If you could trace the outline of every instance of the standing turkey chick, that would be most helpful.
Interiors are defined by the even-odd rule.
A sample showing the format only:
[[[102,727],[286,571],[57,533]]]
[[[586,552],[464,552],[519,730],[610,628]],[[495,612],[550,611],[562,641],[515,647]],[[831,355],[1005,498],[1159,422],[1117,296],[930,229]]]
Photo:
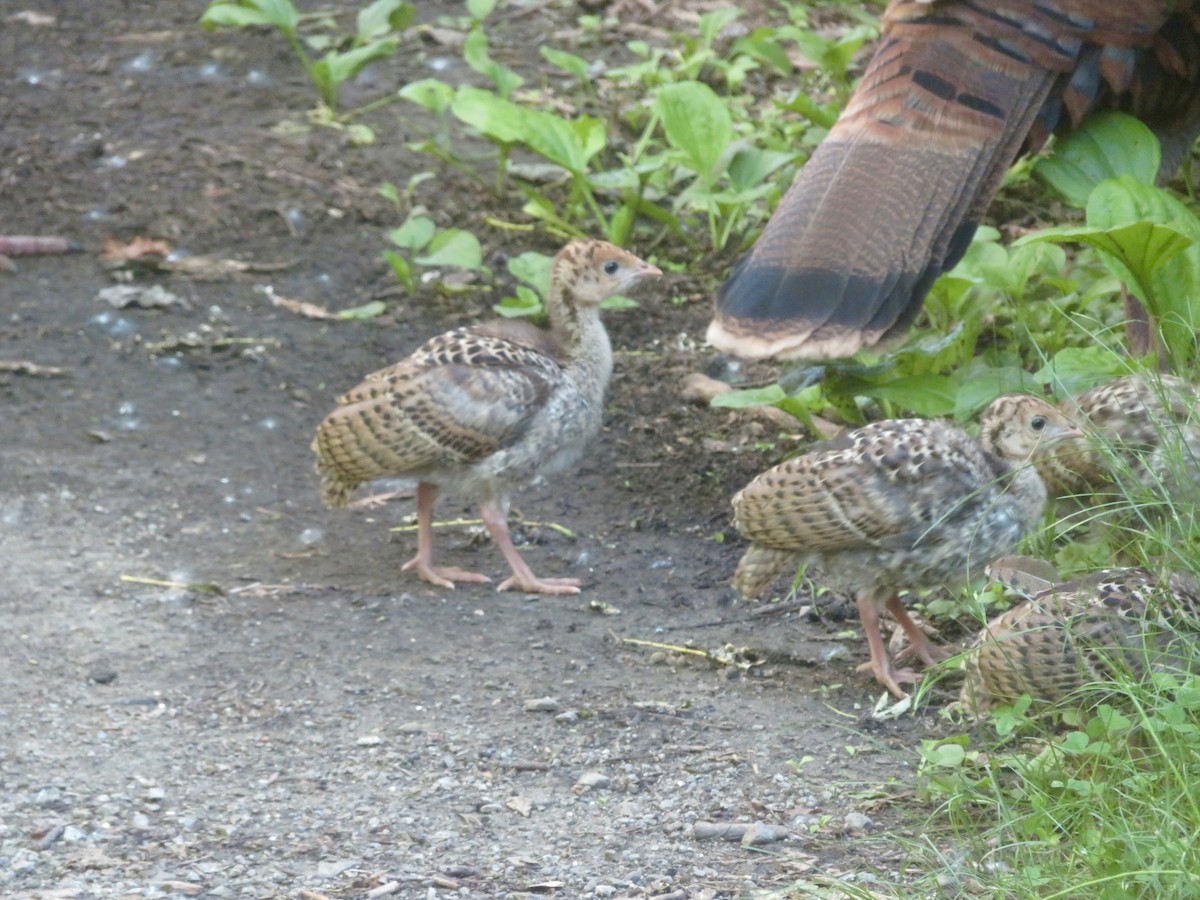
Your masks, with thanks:
[[[1196,477],[1200,474],[1200,400],[1196,388],[1174,375],[1128,375],[1099,386],[1060,404],[1060,409],[1078,422],[1083,432],[1078,438],[1040,449],[1034,460],[1051,497],[1090,495],[1126,475],[1152,489],[1172,491],[1182,486],[1194,493]]]
[[[455,581],[488,582],[483,574],[434,565],[432,519],[437,492],[444,486],[480,500],[481,518],[513,572],[497,589],[556,594],[578,593],[581,581],[571,578],[538,578],[514,547],[507,524],[510,491],[538,475],[556,473],[573,466],[600,428],[604,393],[612,371],[612,350],[598,310],[601,302],[661,273],[658,268],[609,243],[588,240],[571,242],[555,256],[546,304],[548,331],[520,321],[503,320],[451,330],[428,341],[401,362],[367,376],[362,384],[337,399],[337,406],[319,426],[313,443],[325,504],[343,507],[355,487],[383,476],[417,479],[418,550],[403,568],[436,585],[453,588]]]
[[[1061,701],[1087,684],[1112,680],[1119,670],[1142,680],[1154,669],[1175,664],[1187,668],[1194,660],[1195,616],[1200,610],[1200,586],[1192,576],[1177,572],[1162,581],[1143,568],[1108,569],[1093,575],[1049,587],[991,620],[972,642],[965,661],[966,680],[961,690],[959,706],[977,715],[1016,701],[1025,693],[1041,705]]]
[[[938,661],[939,651],[907,615],[898,592],[966,581],[994,558],[1007,554],[1041,522],[1047,492],[1029,459],[1039,445],[1079,434],[1068,418],[1045,401],[1029,396],[1004,395],[984,411],[978,440],[950,423],[928,420],[883,420],[851,431],[828,446],[788,460],[759,476],[733,498],[736,527],[752,544],[739,565],[733,584],[744,597],[755,593],[789,564],[814,563],[820,581],[854,594],[870,649],[869,670],[897,697],[907,696],[898,684],[918,678],[911,670],[896,670],[888,657],[879,630],[880,605],[885,605],[908,635],[912,651],[928,664]]]

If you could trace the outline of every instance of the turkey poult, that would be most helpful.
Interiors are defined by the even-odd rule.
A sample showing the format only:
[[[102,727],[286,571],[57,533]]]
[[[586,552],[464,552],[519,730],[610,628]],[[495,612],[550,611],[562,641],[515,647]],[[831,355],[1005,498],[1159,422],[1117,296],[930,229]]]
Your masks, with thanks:
[[[1162,581],[1143,568],[1124,568],[1107,570],[1045,589],[991,620],[972,642],[965,660],[966,680],[961,690],[959,706],[979,716],[1001,705],[1012,704],[1026,693],[1041,706],[1062,701],[1088,684],[1110,682],[1120,673],[1143,680],[1154,670],[1172,668],[1188,670],[1195,664],[1197,615],[1200,611],[1200,584],[1190,575],[1175,572]]]
[[[885,13],[878,47],[842,116],[805,165],[754,247],[721,289],[707,340],[719,349],[749,358],[834,359],[904,333],[917,315],[932,281],[959,261],[1002,178],[1020,152],[1040,150],[1050,134],[1077,126],[1092,110],[1107,106],[1133,112],[1157,132],[1163,143],[1162,173],[1174,172],[1200,127],[1200,0],[891,0]]]
[[[453,589],[455,581],[484,582],[491,580],[479,573],[434,565],[432,519],[436,495],[443,486],[480,500],[481,519],[513,572],[498,588],[553,594],[579,593],[579,579],[537,577],[512,543],[507,523],[510,491],[533,477],[563,471],[574,464],[600,429],[604,393],[612,371],[612,350],[598,310],[601,302],[661,273],[658,268],[609,243],[585,240],[569,243],[554,259],[546,308],[550,328],[544,330],[522,321],[504,320],[455,329],[431,339],[399,363],[367,376],[362,384],[337,399],[337,406],[319,426],[314,443],[323,499],[328,506],[345,506],[352,491],[363,483],[386,476],[417,480],[418,550],[403,568],[434,584]]]
[[[897,594],[901,591],[965,583],[995,558],[1007,554],[1042,521],[1047,493],[1029,458],[1041,444],[1067,439],[1080,433],[1060,411],[1038,397],[1007,395],[996,399],[983,413],[978,440],[950,423],[933,420],[884,420],[850,431],[826,446],[791,459],[762,474],[734,497],[735,525],[751,544],[734,575],[734,586],[743,597],[755,596],[788,567],[808,562],[814,567],[816,580],[854,595],[870,649],[871,662],[864,667],[897,697],[906,697],[899,683],[917,680],[915,672],[893,668],[880,634],[880,606],[885,605],[908,635],[911,650],[927,664],[937,663],[940,652],[908,616]]]
[[[1083,433],[1076,439],[1038,452],[1035,462],[1051,497],[1087,496],[1103,491],[1111,493],[1113,484],[1132,478],[1135,486],[1176,494],[1180,489],[1195,496],[1200,470],[1200,392],[1181,378],[1161,374],[1126,375],[1061,403],[1060,409],[1078,422]]]

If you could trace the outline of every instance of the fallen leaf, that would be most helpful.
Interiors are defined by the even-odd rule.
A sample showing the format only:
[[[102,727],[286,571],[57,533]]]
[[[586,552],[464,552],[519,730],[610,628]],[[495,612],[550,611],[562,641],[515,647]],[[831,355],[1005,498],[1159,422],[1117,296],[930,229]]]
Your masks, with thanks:
[[[531,812],[532,806],[531,802],[528,798],[520,796],[516,796],[509,799],[506,803],[506,807],[517,812],[524,817],[529,817]]]
[[[30,10],[24,10],[15,13],[9,16],[9,20],[34,27],[52,27],[57,24],[57,20],[54,16],[36,11]]]
[[[306,318],[324,320],[339,318],[323,306],[309,302],[285,297],[275,294],[272,286],[263,286],[258,289],[269,298],[272,305],[282,308]]]
[[[113,262],[119,262],[140,259],[147,256],[158,256],[165,257],[171,253],[172,248],[168,241],[137,237],[126,244],[111,238],[105,239],[104,248],[100,255],[101,260]]]
[[[97,297],[117,309],[122,309],[136,306],[142,308],[165,308],[173,306],[187,307],[187,303],[179,296],[166,290],[159,285],[146,286],[134,285],[117,285],[100,290]]]
[[[62,367],[46,366],[23,360],[14,360],[10,361],[0,360],[0,372],[8,372],[36,376],[59,376],[67,374],[68,370]]]

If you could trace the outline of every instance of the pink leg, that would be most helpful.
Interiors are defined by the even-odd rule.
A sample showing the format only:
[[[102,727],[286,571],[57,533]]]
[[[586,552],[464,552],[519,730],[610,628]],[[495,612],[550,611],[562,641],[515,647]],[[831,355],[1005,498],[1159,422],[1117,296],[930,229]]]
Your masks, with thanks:
[[[955,654],[951,648],[935,645],[910,617],[897,595],[892,595],[885,605],[908,636],[911,645],[896,656],[900,659],[915,654],[927,665],[933,666]]]
[[[418,547],[416,556],[401,567],[403,571],[413,571],[423,580],[442,587],[454,589],[456,581],[479,583],[490,582],[489,578],[481,574],[452,567],[434,567],[433,562],[433,510],[438,491],[437,485],[421,482],[417,489]]]
[[[481,516],[494,542],[501,550],[512,571],[512,576],[499,584],[498,591],[513,589],[531,593],[562,594],[579,594],[581,583],[580,579],[566,578],[540,578],[536,576],[512,543],[504,507],[494,500],[488,500],[481,505]]]
[[[859,671],[871,671],[879,683],[883,685],[898,698],[903,699],[909,695],[899,687],[900,682],[913,683],[921,677],[911,670],[894,668],[888,656],[880,631],[880,618],[876,599],[872,594],[866,594],[855,598],[868,643],[871,660],[859,667]]]

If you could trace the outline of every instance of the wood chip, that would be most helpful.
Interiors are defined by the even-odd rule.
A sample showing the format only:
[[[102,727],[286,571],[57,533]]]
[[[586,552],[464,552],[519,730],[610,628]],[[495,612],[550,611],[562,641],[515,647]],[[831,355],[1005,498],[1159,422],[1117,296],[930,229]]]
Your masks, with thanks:
[[[203,886],[190,882],[174,880],[159,882],[158,886],[163,889],[174,892],[192,896],[198,895],[204,891]]]
[[[699,840],[717,839],[749,845],[777,842],[789,836],[789,832],[786,828],[760,823],[696,822],[693,826],[693,836]]]
[[[531,813],[532,803],[528,798],[521,796],[510,797],[506,802],[506,807],[518,813],[524,817],[529,817]]]
[[[310,302],[284,297],[276,294],[271,286],[264,286],[259,289],[265,294],[273,305],[284,309],[306,318],[318,320],[327,320],[340,318],[335,314],[324,307]]]
[[[36,376],[60,376],[68,374],[69,370],[61,367],[46,366],[23,360],[14,360],[10,361],[0,360],[0,372],[8,372]]]
[[[390,895],[398,892],[401,884],[397,881],[393,880],[368,891],[366,897],[370,900],[374,900],[374,898]]]

